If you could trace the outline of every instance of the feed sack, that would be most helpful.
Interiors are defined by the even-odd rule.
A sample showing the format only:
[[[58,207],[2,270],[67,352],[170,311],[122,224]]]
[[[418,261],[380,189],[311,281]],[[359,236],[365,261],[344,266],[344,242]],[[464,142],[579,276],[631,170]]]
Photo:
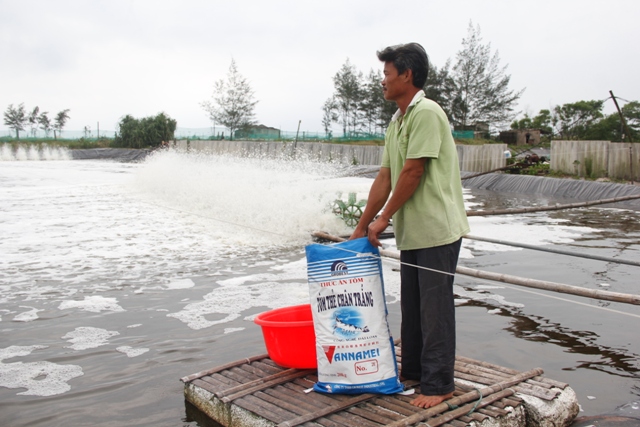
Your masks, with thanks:
[[[318,381],[314,386],[314,390],[326,393],[343,393],[347,394],[366,393],[392,394],[402,391],[403,387],[399,380],[393,342],[388,325],[381,264],[378,249],[364,238],[329,245],[313,244],[306,247],[308,281],[316,339],[316,354],[318,362]]]

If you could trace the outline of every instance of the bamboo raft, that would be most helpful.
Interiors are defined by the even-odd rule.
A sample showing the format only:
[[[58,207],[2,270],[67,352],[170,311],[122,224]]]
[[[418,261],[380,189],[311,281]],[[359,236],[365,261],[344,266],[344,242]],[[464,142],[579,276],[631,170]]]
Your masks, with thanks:
[[[182,378],[186,400],[212,419],[226,427],[272,426],[285,427],[303,426],[308,427],[375,427],[384,426],[395,427],[420,425],[425,426],[564,426],[569,425],[579,411],[576,395],[568,385],[542,376],[542,370],[538,368],[525,372],[520,372],[504,367],[460,356],[456,356],[455,373],[456,390],[452,399],[428,409],[421,409],[408,403],[416,396],[398,394],[394,395],[365,394],[355,395],[323,394],[309,390],[317,380],[316,371],[283,368],[275,364],[266,353],[227,364]],[[417,381],[403,381],[406,391],[419,386]],[[401,361],[400,348],[396,346],[396,355],[399,365]]]

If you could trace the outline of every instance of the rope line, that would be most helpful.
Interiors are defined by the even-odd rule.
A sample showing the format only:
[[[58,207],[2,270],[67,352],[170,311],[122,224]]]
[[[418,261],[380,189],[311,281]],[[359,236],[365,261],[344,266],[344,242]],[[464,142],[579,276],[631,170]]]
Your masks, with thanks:
[[[476,401],[474,405],[467,414],[467,416],[469,416],[476,410],[478,405],[479,405],[483,398],[483,395],[481,390],[476,388],[477,392],[478,392],[479,396],[478,400]]]

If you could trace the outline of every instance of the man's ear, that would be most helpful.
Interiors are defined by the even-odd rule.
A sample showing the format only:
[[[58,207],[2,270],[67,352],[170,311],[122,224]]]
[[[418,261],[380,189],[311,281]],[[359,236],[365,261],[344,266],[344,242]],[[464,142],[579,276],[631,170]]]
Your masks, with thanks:
[[[412,84],[413,82],[413,72],[411,69],[407,69],[405,72],[404,74],[403,72],[404,81],[409,83]]]

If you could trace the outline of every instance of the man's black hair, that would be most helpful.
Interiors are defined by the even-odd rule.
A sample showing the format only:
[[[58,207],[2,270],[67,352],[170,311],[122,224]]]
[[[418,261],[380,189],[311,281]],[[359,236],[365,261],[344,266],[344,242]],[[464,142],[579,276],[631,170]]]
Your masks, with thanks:
[[[424,48],[419,43],[409,43],[400,45],[390,46],[381,51],[376,52],[378,59],[383,62],[392,62],[400,75],[409,69],[413,71],[413,85],[418,88],[422,89],[426,82],[428,76],[429,66],[428,57]]]

